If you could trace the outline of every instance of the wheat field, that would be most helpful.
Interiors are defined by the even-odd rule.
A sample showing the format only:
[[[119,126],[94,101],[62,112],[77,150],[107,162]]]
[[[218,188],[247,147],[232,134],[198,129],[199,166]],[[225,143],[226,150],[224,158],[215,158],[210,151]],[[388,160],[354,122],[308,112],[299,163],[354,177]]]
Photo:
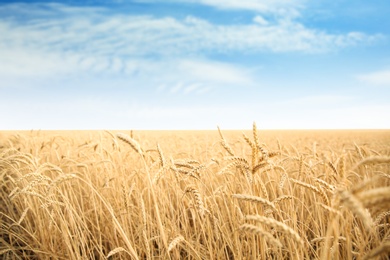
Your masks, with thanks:
[[[219,128],[213,131],[30,131],[0,132],[0,176],[1,180],[0,231],[0,255],[2,259],[389,259],[390,248],[390,130],[323,131],[260,131],[254,123],[252,130],[228,131]]]

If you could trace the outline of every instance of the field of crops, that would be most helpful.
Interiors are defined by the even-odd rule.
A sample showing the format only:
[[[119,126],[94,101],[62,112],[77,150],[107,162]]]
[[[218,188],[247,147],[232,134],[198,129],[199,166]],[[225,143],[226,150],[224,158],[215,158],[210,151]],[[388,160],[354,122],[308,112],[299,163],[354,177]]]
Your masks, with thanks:
[[[253,259],[388,259],[390,246],[390,130],[325,131],[258,131],[254,123],[253,129],[240,131],[155,131],[30,131],[0,132],[0,196],[0,258],[7,259]]]

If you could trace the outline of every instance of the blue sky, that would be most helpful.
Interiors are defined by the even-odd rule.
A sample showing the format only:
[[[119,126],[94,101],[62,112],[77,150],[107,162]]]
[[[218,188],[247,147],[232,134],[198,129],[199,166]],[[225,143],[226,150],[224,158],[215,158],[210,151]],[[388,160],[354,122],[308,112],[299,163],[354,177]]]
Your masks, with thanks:
[[[0,129],[216,129],[217,124],[224,129],[237,129],[250,128],[254,120],[262,129],[305,129],[390,128],[390,1],[337,0],[331,2],[322,0],[123,0],[70,1],[0,1]]]

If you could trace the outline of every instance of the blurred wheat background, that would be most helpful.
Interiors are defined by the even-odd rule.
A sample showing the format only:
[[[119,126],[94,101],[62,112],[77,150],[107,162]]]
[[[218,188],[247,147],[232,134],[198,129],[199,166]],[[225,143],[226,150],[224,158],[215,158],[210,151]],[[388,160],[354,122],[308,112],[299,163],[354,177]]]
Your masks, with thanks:
[[[0,256],[4,259],[263,259],[388,259],[390,252],[390,132],[385,130],[369,131],[258,131],[255,123],[252,130],[240,131],[145,131],[62,131],[0,132],[0,176],[1,180],[0,231]]]

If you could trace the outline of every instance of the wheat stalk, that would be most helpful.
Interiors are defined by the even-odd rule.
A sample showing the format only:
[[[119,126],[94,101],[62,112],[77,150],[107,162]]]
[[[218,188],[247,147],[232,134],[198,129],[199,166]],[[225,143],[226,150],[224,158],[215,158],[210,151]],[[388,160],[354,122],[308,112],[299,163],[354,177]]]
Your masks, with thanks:
[[[192,186],[190,186],[186,188],[185,192],[189,192],[193,194],[195,198],[195,202],[197,210],[200,216],[203,217],[208,210],[205,207],[201,196],[199,191],[194,187]]]
[[[375,164],[390,163],[390,157],[388,156],[373,156],[364,159],[357,163],[351,170],[351,172],[352,172],[358,169],[360,166],[368,164]]]
[[[232,197],[235,198],[242,200],[244,200],[252,202],[260,203],[270,207],[275,210],[276,210],[275,204],[266,199],[259,197],[250,195],[240,194],[233,194]]]
[[[116,136],[121,140],[126,143],[129,144],[132,149],[141,155],[143,155],[143,151],[142,151],[141,147],[138,142],[129,136],[121,133],[118,133]]]
[[[159,155],[160,165],[163,168],[167,167],[166,166],[166,161],[161,149],[158,143],[157,146],[157,150]]]
[[[168,252],[172,251],[180,242],[184,241],[184,237],[180,235],[178,236],[170,242],[168,248]]]
[[[373,224],[375,225],[373,226],[378,226],[381,221],[388,216],[390,216],[390,211],[386,211],[384,212],[383,212],[376,217]]]
[[[287,180],[288,176],[285,172],[281,177],[280,182],[279,180],[279,184],[278,186],[280,190],[282,190],[284,186],[285,181]]]
[[[258,132],[256,122],[253,122],[253,138],[255,146],[258,147],[259,145]]]
[[[374,189],[362,192],[356,195],[357,198],[367,207],[378,206],[376,207],[381,206],[383,205],[387,207],[389,205],[390,201],[390,187],[383,187]]]
[[[327,164],[331,169],[335,175],[335,176],[339,176],[339,174],[336,168],[332,162],[328,162]]]
[[[131,256],[131,255],[127,250],[122,247],[118,247],[112,250],[107,254],[106,258],[108,258],[116,254],[121,252],[125,252]]]
[[[22,222],[26,216],[29,209],[30,209],[28,206],[23,212],[21,215],[21,216],[18,221],[17,224],[20,225],[21,225]]]
[[[323,200],[328,204],[329,204],[329,200],[326,194],[322,190],[315,186],[304,182],[302,182],[298,180],[290,178],[290,182],[291,181],[294,183],[311,190],[313,191],[322,197]]]
[[[221,140],[221,144],[224,149],[228,152],[230,156],[234,156],[234,152],[233,151],[227,143],[223,135],[222,134],[221,130],[220,130],[219,126],[217,126],[218,130]]]
[[[357,216],[361,219],[363,223],[365,228],[369,231],[370,231],[373,225],[373,221],[369,212],[364,207],[362,202],[351,193],[345,190],[339,192],[340,200],[342,204],[343,204],[348,208]]]
[[[264,196],[268,201],[269,199],[269,195],[266,187],[262,180],[259,181],[259,182],[261,190]]]
[[[254,225],[248,224],[244,224],[240,226],[240,229],[246,232],[249,232],[253,234],[260,235],[269,243],[274,246],[279,248],[283,246],[282,245],[280,241],[274,237],[270,233],[265,231],[259,227]]]
[[[389,254],[390,252],[390,241],[386,241],[379,246],[373,249],[365,256],[364,256],[363,260],[373,259],[374,258],[381,255],[386,253]],[[388,254],[387,257],[389,256]]]
[[[330,184],[323,180],[318,178],[315,178],[315,181],[321,185],[326,187],[329,191],[333,193],[334,191],[335,193],[336,188],[335,186]]]
[[[259,169],[264,167],[268,165],[269,163],[266,161],[262,162],[261,162],[253,167],[252,172],[252,174],[255,174]]]
[[[282,196],[281,196],[273,200],[272,203],[275,204],[275,205],[280,203],[286,200],[294,199],[294,197],[289,195],[284,195]]]
[[[246,220],[252,220],[263,223],[271,227],[279,228],[280,229],[285,233],[289,235],[297,242],[301,245],[303,246],[304,245],[304,241],[303,240],[297,232],[287,225],[272,218],[270,218],[258,215],[247,215],[246,218]]]

